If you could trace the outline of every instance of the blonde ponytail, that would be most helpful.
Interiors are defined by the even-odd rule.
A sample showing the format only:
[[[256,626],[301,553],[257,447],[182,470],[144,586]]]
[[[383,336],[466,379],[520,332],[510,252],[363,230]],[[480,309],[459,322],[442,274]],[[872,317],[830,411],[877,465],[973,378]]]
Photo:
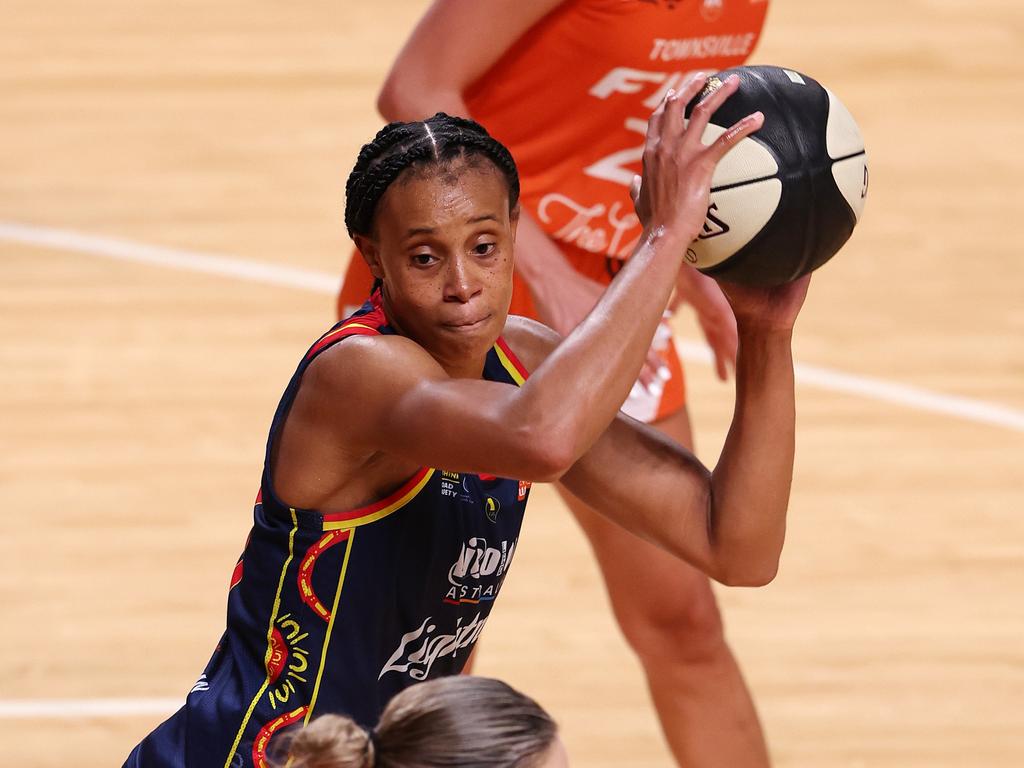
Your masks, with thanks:
[[[375,760],[374,745],[369,733],[349,718],[336,715],[325,715],[315,719],[292,737],[288,749],[288,758],[285,764],[291,768],[372,768]]]

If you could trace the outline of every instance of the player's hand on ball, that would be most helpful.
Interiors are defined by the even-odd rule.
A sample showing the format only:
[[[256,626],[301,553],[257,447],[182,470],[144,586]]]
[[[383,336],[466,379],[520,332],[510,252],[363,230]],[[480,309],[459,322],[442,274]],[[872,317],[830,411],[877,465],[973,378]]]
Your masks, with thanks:
[[[731,305],[740,329],[770,331],[791,331],[805,299],[811,275],[807,274],[791,282],[771,287],[756,287],[720,281],[720,285]]]
[[[643,178],[638,185],[635,181],[632,191],[637,214],[647,233],[663,228],[682,238],[688,243],[695,239],[702,229],[708,209],[711,180],[717,163],[737,143],[760,128],[763,123],[763,115],[759,112],[749,115],[733,125],[709,146],[703,145],[702,136],[711,117],[718,108],[739,86],[739,79],[734,76],[726,79],[721,86],[704,97],[693,110],[688,124],[684,122],[684,112],[687,104],[700,93],[706,82],[704,74],[698,73],[678,92],[670,92],[649,119],[643,158]]]

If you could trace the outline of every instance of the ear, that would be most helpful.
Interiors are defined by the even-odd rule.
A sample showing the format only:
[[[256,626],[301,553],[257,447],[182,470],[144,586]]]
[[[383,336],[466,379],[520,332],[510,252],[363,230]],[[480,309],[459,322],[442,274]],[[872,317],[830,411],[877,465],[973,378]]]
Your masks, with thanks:
[[[379,249],[372,238],[357,234],[355,234],[353,239],[357,248],[367,264],[373,277],[379,279],[383,279],[384,275],[379,254]]]

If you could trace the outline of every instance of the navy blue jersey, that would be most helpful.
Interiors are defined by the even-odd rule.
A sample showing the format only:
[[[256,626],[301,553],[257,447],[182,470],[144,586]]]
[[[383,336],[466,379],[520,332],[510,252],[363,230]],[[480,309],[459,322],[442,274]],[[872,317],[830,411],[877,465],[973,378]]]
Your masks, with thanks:
[[[261,489],[255,505],[254,526],[230,581],[226,631],[207,666],[180,710],[145,739],[129,756],[126,766],[209,768],[265,766],[277,732],[323,713],[345,713],[367,727],[374,725],[388,700],[400,690],[421,680],[460,672],[484,626],[512,561],[529,491],[529,483],[423,467],[386,498],[359,509],[330,512],[289,507],[275,496],[269,469],[270,448],[296,395],[305,369],[323,350],[353,335],[390,334],[377,293],[363,308],[319,339],[302,359],[282,399],[271,427]],[[484,379],[520,385],[527,373],[501,338],[487,356]]]

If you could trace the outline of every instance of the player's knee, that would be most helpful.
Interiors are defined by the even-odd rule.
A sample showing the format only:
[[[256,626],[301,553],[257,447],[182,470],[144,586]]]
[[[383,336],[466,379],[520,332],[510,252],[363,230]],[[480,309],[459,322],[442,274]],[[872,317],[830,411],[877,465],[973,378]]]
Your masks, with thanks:
[[[652,601],[618,611],[621,626],[627,641],[645,665],[678,662],[693,662],[708,659],[721,653],[725,646],[724,632],[720,612],[710,587],[665,596],[662,602]]]

